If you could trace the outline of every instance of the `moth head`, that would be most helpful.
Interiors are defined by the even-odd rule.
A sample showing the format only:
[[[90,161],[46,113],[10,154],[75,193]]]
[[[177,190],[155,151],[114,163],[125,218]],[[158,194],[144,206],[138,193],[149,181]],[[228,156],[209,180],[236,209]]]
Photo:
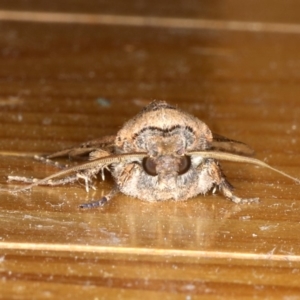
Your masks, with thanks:
[[[156,157],[170,155],[180,156],[184,155],[184,154],[186,150],[185,140],[177,135],[167,136],[154,135],[156,136],[149,137],[147,141],[147,145],[146,147],[148,154],[152,157]]]
[[[149,175],[153,176],[157,176],[160,174],[166,176],[166,174],[178,175],[182,175],[186,173],[190,170],[191,166],[191,157],[186,155],[182,155],[184,156],[180,156],[170,157],[162,156],[155,158],[147,156],[143,158],[142,165],[145,172]]]
[[[145,139],[145,146],[148,155],[142,159],[142,167],[145,173],[156,178],[157,182],[157,187],[162,189],[176,185],[177,177],[186,174],[191,169],[192,165],[190,156],[186,155],[187,149],[187,140],[181,131],[176,128],[169,131],[173,134],[156,132]]]
[[[157,182],[158,186],[157,187],[162,189],[176,185],[177,177],[186,173],[190,170],[191,166],[191,160],[190,156],[184,155],[180,156],[176,155],[162,155],[160,156],[152,157],[148,156],[144,157],[142,161],[142,166],[144,171],[149,175],[157,178]]]

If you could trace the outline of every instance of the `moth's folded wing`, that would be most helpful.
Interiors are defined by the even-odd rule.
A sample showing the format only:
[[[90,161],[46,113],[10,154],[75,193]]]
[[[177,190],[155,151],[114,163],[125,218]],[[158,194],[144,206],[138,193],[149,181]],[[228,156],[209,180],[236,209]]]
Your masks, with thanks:
[[[218,134],[213,133],[213,135],[212,150],[217,151],[233,153],[246,156],[254,156],[255,153],[253,149],[245,143],[227,138]]]
[[[98,150],[113,154],[114,148],[114,146],[115,136],[104,136],[104,137],[86,142],[76,146],[56,152],[45,157],[49,159],[67,157],[75,160],[90,159],[90,154]]]

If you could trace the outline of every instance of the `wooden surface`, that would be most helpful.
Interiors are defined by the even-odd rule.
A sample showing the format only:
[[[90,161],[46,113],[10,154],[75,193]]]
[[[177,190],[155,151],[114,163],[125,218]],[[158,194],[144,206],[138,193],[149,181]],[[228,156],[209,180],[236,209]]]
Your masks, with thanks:
[[[193,114],[208,124],[213,131],[248,144],[255,149],[257,157],[299,178],[300,148],[299,129],[300,101],[300,36],[299,5],[296,0],[282,6],[279,1],[243,1],[243,8],[240,1],[207,1],[203,4],[193,1],[146,2],[134,1],[127,5],[120,1],[109,4],[105,1],[92,5],[80,0],[61,3],[32,0],[32,7],[24,6],[24,1],[1,1],[0,26],[0,184],[7,187],[7,174],[41,177],[54,173],[56,169],[33,160],[32,154],[52,152],[107,134],[113,134],[131,117],[153,99],[165,100]],[[247,165],[222,163],[223,169],[239,196],[261,198],[260,204],[236,205],[218,195],[206,195],[184,202],[147,203],[120,194],[103,209],[79,210],[78,205],[107,193],[112,185],[111,179],[97,184],[97,190],[87,194],[82,186],[40,187],[17,195],[0,192],[0,299],[162,299],[208,299],[219,298],[300,299],[300,186],[270,171]],[[94,18],[84,18],[80,25],[76,13],[94,14]],[[51,13],[44,17],[47,22],[38,22],[41,11]],[[143,16],[134,26],[129,16]],[[150,17],[156,17],[156,23],[152,25]],[[185,28],[185,19],[193,21]],[[107,14],[111,15],[110,22],[105,21]],[[239,21],[233,27],[230,21]]]

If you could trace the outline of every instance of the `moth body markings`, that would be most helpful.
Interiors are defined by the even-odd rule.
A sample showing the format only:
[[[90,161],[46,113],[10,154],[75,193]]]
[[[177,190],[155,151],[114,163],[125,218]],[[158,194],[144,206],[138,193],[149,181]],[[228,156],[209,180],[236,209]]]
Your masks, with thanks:
[[[219,135],[213,134],[206,124],[195,117],[172,106],[163,101],[153,101],[136,116],[128,121],[115,136],[109,136],[82,144],[82,145],[48,155],[44,161],[66,156],[75,159],[88,156],[89,161],[77,166],[63,169],[59,172],[43,179],[32,179],[16,176],[9,176],[9,180],[24,182],[30,185],[9,191],[16,192],[28,189],[38,185],[47,185],[51,186],[75,182],[82,179],[87,191],[93,187],[93,182],[99,172],[104,180],[104,168],[110,171],[115,183],[111,192],[99,200],[83,204],[80,207],[87,208],[101,206],[108,202],[119,191],[127,195],[151,202],[168,200],[172,199],[176,201],[185,200],[196,196],[218,191],[226,197],[236,203],[245,203],[258,202],[258,198],[241,198],[233,194],[233,188],[224,175],[219,164],[219,160],[227,160],[237,162],[253,164],[268,168],[299,183],[299,180],[260,161],[249,156],[253,154],[253,150],[243,143],[225,138]]]

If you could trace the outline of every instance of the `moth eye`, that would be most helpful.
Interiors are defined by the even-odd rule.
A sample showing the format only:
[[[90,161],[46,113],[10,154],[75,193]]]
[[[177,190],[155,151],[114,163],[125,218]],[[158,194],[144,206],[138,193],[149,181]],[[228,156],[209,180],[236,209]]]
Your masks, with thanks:
[[[190,169],[191,165],[191,160],[190,156],[185,156],[181,157],[178,170],[178,174],[181,175],[185,173]]]
[[[156,165],[153,159],[149,157],[145,157],[142,162],[142,165],[145,172],[149,175],[153,176],[157,176],[156,167]]]

